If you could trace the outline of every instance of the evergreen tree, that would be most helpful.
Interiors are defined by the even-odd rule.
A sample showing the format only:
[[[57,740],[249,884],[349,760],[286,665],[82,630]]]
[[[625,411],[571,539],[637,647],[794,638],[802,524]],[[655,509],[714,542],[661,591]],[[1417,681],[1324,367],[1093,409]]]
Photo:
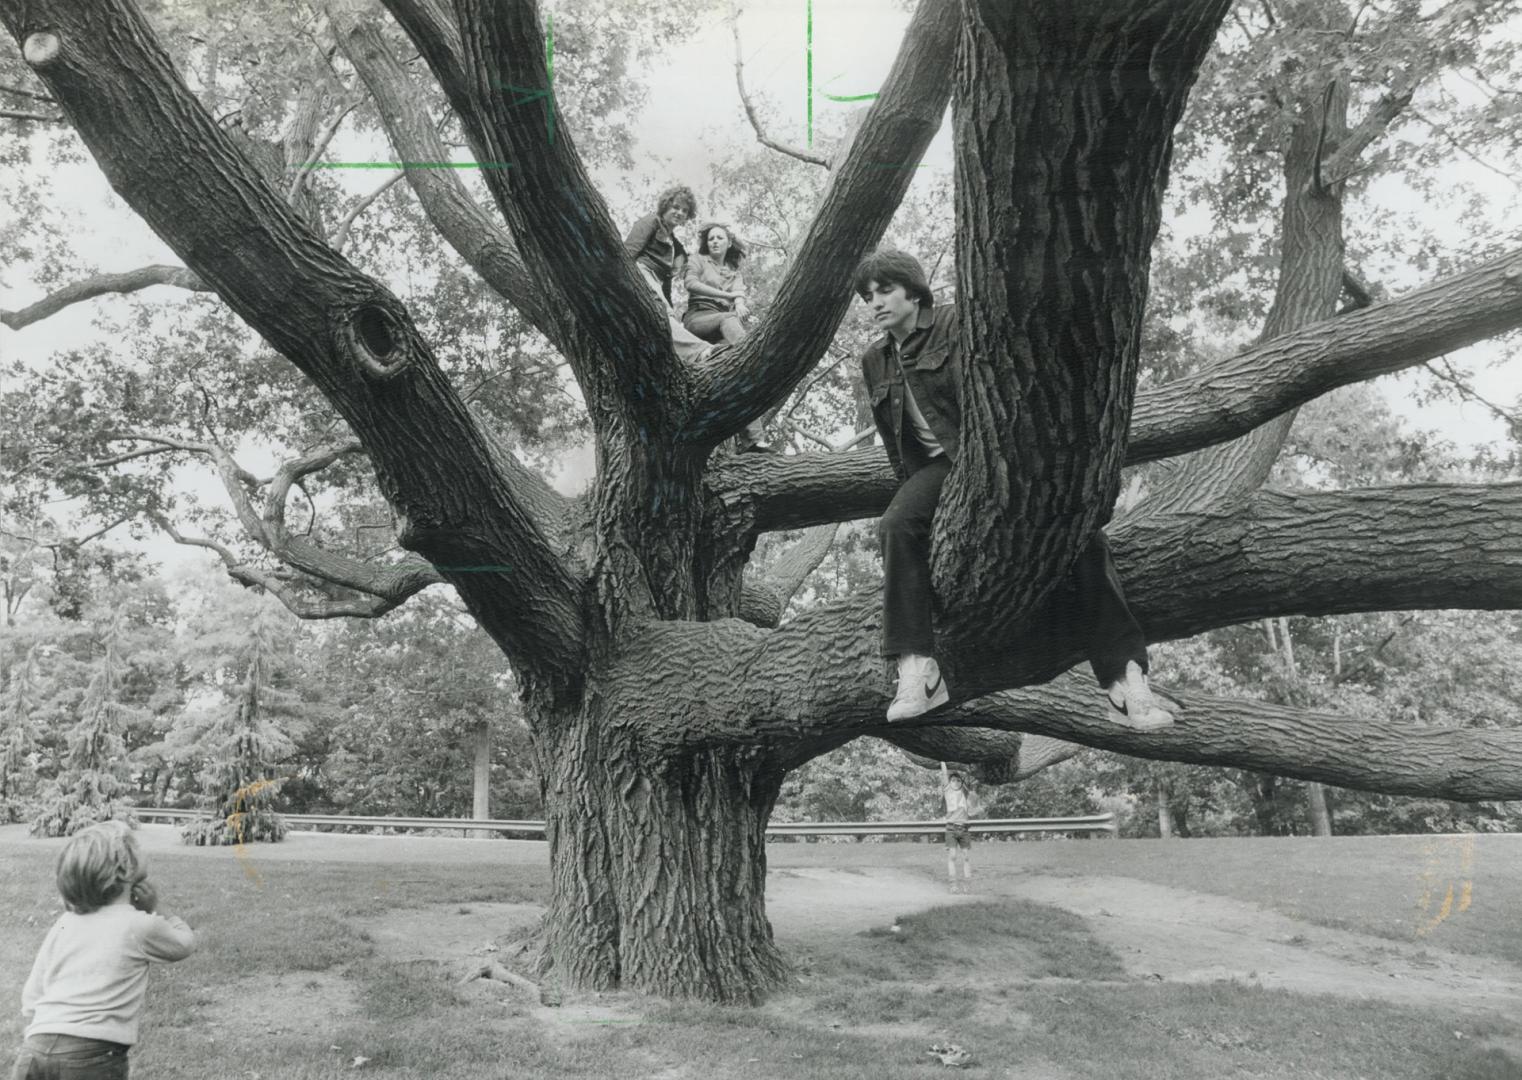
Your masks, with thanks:
[[[123,800],[126,777],[126,751],[121,731],[126,723],[146,717],[145,710],[124,703],[122,692],[126,665],[120,653],[123,617],[119,608],[111,609],[100,639],[101,652],[79,711],[79,720],[69,734],[67,758],[57,777],[46,786],[30,828],[36,836],[68,836],[95,822],[116,818],[131,820],[130,803]]]
[[[219,680],[232,673],[238,682],[222,689],[223,701],[206,713],[187,712],[192,737],[186,750],[206,761],[199,775],[203,804],[211,816],[190,822],[181,831],[187,843],[216,845],[282,840],[287,830],[283,819],[273,809],[279,782],[275,775],[277,763],[291,753],[295,746],[282,722],[296,716],[301,695],[282,684],[280,640],[268,606],[260,604],[249,627],[216,675]]]
[[[0,711],[0,825],[23,820],[28,798],[36,783],[35,770],[29,753],[35,740],[31,719],[36,693],[37,669],[36,647],[34,644],[11,672],[3,707]]]

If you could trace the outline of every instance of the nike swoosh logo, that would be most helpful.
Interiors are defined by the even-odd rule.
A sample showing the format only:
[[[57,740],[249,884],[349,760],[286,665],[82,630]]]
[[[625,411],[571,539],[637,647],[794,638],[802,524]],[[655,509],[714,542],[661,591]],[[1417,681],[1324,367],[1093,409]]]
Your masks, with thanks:
[[[927,700],[933,697],[940,689],[942,682],[942,678],[938,677],[934,685],[927,684],[925,690]]]

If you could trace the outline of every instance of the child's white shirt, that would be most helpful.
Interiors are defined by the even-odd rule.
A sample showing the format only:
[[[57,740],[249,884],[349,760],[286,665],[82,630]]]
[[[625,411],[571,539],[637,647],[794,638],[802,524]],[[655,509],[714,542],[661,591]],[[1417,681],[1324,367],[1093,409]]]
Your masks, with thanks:
[[[968,822],[970,809],[970,797],[965,789],[953,787],[948,785],[945,790],[945,799],[947,811],[946,822],[964,824]]]
[[[90,914],[63,913],[50,930],[39,951],[22,994],[22,1016],[28,1023],[24,1035],[55,1033],[127,1044],[137,1043],[140,1011],[145,997],[150,962],[176,962],[191,954],[197,946],[194,931],[179,918],[139,912],[126,895]]]

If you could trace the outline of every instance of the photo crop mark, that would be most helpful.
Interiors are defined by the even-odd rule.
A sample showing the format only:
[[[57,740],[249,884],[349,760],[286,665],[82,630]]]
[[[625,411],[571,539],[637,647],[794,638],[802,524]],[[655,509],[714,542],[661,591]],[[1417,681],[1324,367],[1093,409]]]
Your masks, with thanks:
[[[807,146],[812,147],[813,119],[813,110],[815,95],[813,80],[813,17],[813,0],[806,0],[806,110]],[[832,101],[847,103],[874,100],[879,94],[838,95],[827,93],[821,88],[818,94]]]
[[[523,95],[510,103],[512,107],[516,107],[542,100],[544,104],[548,144],[553,146],[555,130],[555,108],[553,92],[554,74],[553,53],[554,49],[553,12],[546,12],[546,58],[547,84],[546,88],[521,87],[508,84],[494,83],[495,88],[504,92]]]
[[[504,169],[512,167],[511,163],[495,162],[403,162],[318,162],[296,167],[312,169],[337,169],[341,168],[360,169],[464,169],[484,168],[489,169]]]

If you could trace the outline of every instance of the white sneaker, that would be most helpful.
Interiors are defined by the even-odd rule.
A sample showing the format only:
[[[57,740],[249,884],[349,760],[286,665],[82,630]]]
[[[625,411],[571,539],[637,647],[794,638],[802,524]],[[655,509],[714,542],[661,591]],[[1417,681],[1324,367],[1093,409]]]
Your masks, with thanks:
[[[1173,726],[1174,715],[1162,706],[1152,692],[1146,676],[1134,660],[1127,664],[1124,678],[1107,688],[1106,693],[1109,706],[1107,719],[1112,723],[1138,731],[1151,731]]]
[[[949,689],[934,658],[912,654],[903,654],[898,659],[898,676],[896,696],[887,711],[887,719],[890,723],[916,718],[949,702]]]

